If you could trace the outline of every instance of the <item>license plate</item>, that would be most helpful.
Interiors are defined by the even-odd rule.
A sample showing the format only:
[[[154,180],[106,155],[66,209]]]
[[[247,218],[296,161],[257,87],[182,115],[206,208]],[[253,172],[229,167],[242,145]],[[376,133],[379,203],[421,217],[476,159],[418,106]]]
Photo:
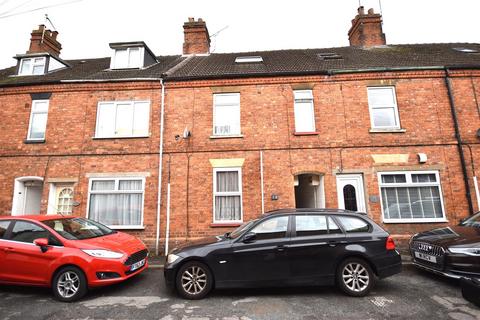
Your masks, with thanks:
[[[131,265],[130,271],[133,271],[138,269],[144,266],[145,264],[145,259],[144,259],[140,261]]]
[[[416,258],[428,261],[434,263],[438,262],[437,261],[436,257],[431,255],[426,254],[418,252],[415,251],[414,254]]]

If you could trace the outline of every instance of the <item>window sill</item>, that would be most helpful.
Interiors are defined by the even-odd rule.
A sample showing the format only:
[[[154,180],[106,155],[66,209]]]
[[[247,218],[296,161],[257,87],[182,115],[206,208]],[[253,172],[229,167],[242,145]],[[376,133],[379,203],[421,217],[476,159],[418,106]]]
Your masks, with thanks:
[[[145,226],[108,226],[107,224],[107,227],[113,230],[144,230],[145,228]]]
[[[236,222],[232,223],[212,223],[211,222],[210,227],[216,228],[229,227],[237,227],[243,224],[241,223],[243,222]]]
[[[385,224],[412,224],[431,223],[446,223],[450,222],[446,219],[384,219],[383,222]]]
[[[210,139],[223,139],[238,138],[242,138],[245,136],[242,134],[238,134],[236,135],[214,135],[210,136]]]
[[[46,140],[45,139],[39,140],[31,140],[25,139],[24,142],[24,144],[41,144],[46,142]]]
[[[385,129],[373,128],[369,130],[369,133],[405,133],[406,131],[406,129],[396,129],[392,128],[392,129],[387,128]]]
[[[103,137],[92,137],[93,140],[103,140],[120,139],[140,139],[149,138],[152,136],[148,135],[143,135],[141,136],[121,136]]]
[[[293,135],[298,136],[306,136],[315,135],[319,135],[319,132],[294,132]]]

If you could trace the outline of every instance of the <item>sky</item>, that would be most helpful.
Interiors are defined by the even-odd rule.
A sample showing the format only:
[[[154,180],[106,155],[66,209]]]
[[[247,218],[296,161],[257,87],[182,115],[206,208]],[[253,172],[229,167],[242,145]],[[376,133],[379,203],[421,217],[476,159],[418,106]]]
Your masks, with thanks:
[[[206,21],[212,40],[212,51],[219,53],[302,48],[323,48],[348,46],[348,32],[359,5],[359,0],[167,0],[0,0],[0,34],[3,39],[0,49],[0,68],[10,67],[17,62],[11,57],[17,54],[25,53],[29,47],[31,31],[44,22],[46,13],[59,33],[58,39],[62,45],[61,57],[65,60],[111,56],[110,42],[144,41],[156,55],[182,54],[183,24],[189,17],[202,18]],[[372,8],[378,13],[381,7],[383,15],[383,28],[388,44],[454,42],[480,42],[480,21],[478,17],[480,1],[476,0],[380,0],[360,0],[365,9]],[[61,5],[12,16],[8,15],[59,4]]]

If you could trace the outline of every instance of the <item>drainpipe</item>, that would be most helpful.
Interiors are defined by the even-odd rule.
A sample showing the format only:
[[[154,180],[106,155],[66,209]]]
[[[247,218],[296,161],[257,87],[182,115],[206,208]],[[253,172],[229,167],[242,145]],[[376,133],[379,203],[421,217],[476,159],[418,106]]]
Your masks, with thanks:
[[[160,78],[161,94],[161,106],[160,129],[159,154],[158,177],[158,189],[157,204],[157,208],[156,221],[157,219],[156,228],[156,233],[155,252],[158,257],[159,251],[160,227],[161,200],[162,182],[162,174],[163,152],[163,145],[164,123],[164,112],[165,90],[164,83],[162,78]]]
[[[265,212],[264,195],[264,181],[263,162],[263,151],[260,151],[260,167],[261,185],[261,202],[262,216]]]
[[[459,152],[462,170],[466,191],[467,200],[469,208],[470,215],[474,214],[472,199],[470,189],[468,174],[466,164],[463,148],[463,143],[461,138],[461,134],[459,128],[458,120],[456,112],[455,104],[451,82],[449,74],[449,69],[445,66],[445,82],[449,99],[451,112],[454,123],[455,135],[457,142],[457,147]]]
[[[167,209],[166,216],[166,224],[165,245],[165,256],[167,256],[168,255],[169,245],[170,222],[170,192],[171,188],[170,181],[170,173],[171,155],[169,156],[168,169],[167,192],[167,206],[166,211]]]

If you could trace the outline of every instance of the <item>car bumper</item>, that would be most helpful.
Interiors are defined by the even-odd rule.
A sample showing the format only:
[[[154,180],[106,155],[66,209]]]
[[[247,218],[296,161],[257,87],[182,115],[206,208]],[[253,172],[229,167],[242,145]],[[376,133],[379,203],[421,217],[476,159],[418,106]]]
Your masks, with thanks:
[[[177,268],[173,267],[175,266],[170,264],[166,264],[164,267],[164,277],[166,286],[170,288],[174,288],[175,286],[175,280]]]
[[[108,264],[102,263],[93,264],[87,274],[88,282],[89,287],[96,287],[105,286],[121,282],[126,280],[137,275],[147,269],[149,264],[148,262],[148,258],[145,258],[145,264],[137,270],[131,271],[131,266],[127,266],[120,262],[116,263],[109,262]],[[104,279],[100,279],[98,276],[99,273],[114,273],[119,275],[113,278]]]
[[[400,273],[402,269],[401,255],[396,250],[392,250],[381,256],[373,260],[379,278],[384,278]]]

